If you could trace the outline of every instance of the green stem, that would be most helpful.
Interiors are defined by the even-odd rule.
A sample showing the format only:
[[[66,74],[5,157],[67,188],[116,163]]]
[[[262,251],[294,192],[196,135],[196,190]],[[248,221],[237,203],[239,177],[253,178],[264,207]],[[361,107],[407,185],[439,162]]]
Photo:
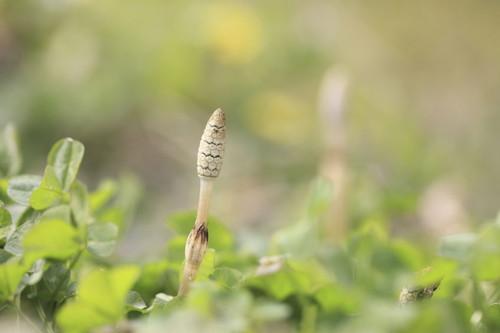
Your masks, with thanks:
[[[317,314],[318,310],[316,305],[311,302],[305,297],[301,297],[302,311],[302,320],[301,318],[299,333],[312,333],[316,332],[316,326]]]
[[[59,283],[56,287],[51,295],[51,299],[55,298],[62,287],[64,283],[67,278],[71,273],[71,271],[74,267],[78,261],[82,254],[84,250],[82,248],[73,258],[68,267],[66,272],[65,273],[64,278],[61,279]]]
[[[10,303],[5,303],[1,305],[0,306],[0,312],[1,312],[10,305],[8,304]]]
[[[55,332],[55,328],[54,317],[59,302],[55,299],[64,284],[66,280],[70,275],[72,270],[75,266],[83,253],[84,249],[82,248],[72,259],[68,266],[63,278],[61,279],[49,298],[53,300],[52,307],[50,312],[50,316],[45,316],[48,318],[46,324],[46,328],[49,333]]]
[[[16,311],[17,317],[17,326],[19,331],[20,329],[20,317],[31,326],[37,331],[35,332],[43,333],[39,327],[25,314],[24,314],[22,310],[21,305],[20,295],[14,299],[13,304],[14,307]]]
[[[52,321],[48,320],[45,311],[42,306],[42,305],[39,300],[36,303],[35,308],[42,322],[45,323],[44,328],[45,326],[45,331],[48,333],[55,333],[52,323]]]

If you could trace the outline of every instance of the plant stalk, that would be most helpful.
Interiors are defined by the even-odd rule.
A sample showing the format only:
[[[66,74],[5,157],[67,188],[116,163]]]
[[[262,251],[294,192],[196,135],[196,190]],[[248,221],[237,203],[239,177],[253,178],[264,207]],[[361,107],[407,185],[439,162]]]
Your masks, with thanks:
[[[212,115],[209,120],[202,135],[198,151],[197,166],[197,171],[200,183],[197,213],[193,228],[189,234],[186,242],[185,251],[185,261],[179,289],[178,296],[183,296],[187,294],[191,283],[195,280],[196,274],[201,264],[206,250],[208,246],[208,227],[207,223],[208,219],[209,207],[214,182],[220,172],[224,153],[225,129],[225,115],[221,109],[217,109]]]
[[[198,204],[197,214],[196,218],[195,225],[198,226],[202,224],[207,225],[208,215],[209,209],[210,199],[212,192],[214,180],[208,179],[200,178],[200,184]]]

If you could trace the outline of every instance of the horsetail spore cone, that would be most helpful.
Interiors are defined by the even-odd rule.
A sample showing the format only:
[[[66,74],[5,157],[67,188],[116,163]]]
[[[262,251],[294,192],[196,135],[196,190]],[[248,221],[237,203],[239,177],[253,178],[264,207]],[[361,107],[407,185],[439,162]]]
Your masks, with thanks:
[[[221,109],[217,109],[209,119],[201,138],[198,152],[197,165],[198,176],[203,179],[206,178],[215,178],[219,175],[223,160],[225,135],[225,117],[224,113]]]
[[[200,141],[197,160],[197,170],[200,181],[200,189],[196,221],[193,228],[187,238],[185,249],[185,264],[178,294],[180,296],[184,295],[188,292],[190,283],[194,280],[208,245],[208,228],[207,224],[209,204],[213,183],[219,174],[222,164],[224,152],[225,136],[225,117],[224,113],[221,109],[217,109],[210,118],[206,126]]]

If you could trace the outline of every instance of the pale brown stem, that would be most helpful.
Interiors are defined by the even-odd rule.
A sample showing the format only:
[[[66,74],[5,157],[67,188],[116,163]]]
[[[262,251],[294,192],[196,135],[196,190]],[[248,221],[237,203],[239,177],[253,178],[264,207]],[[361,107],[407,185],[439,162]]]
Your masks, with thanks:
[[[186,244],[186,257],[183,271],[183,275],[178,292],[178,296],[183,296],[187,294],[190,285],[195,278],[205,252],[208,240],[208,234],[207,223],[210,199],[213,186],[213,179],[206,179],[200,176],[200,188],[198,206],[196,221],[194,226],[188,237]]]
[[[197,215],[195,225],[198,226],[201,224],[207,224],[209,208],[211,194],[212,192],[214,179],[206,179],[200,177],[200,187],[198,203]]]
[[[194,267],[194,265],[192,265],[186,262],[184,268],[182,280],[181,280],[178,292],[178,296],[183,297],[181,296],[185,296],[188,293],[190,284],[194,279],[198,269],[198,267]]]
[[[190,284],[194,279],[201,263],[208,245],[208,231],[207,224],[210,200],[214,179],[218,177],[222,164],[224,152],[225,128],[225,118],[224,113],[221,109],[217,109],[209,119],[201,138],[198,150],[197,163],[197,172],[200,179],[200,187],[197,214],[194,226],[187,238],[185,249],[185,262],[181,281],[178,296],[184,296],[188,292]]]

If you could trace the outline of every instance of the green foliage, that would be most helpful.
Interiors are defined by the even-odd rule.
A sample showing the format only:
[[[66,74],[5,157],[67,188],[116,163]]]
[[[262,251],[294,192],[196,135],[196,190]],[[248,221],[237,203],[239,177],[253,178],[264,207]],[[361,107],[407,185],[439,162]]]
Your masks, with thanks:
[[[30,206],[37,210],[42,210],[50,207],[62,201],[68,201],[68,192],[76,178],[77,173],[84,154],[84,148],[82,144],[71,139],[64,139],[57,142],[52,148],[48,155],[47,164],[41,184],[32,192],[30,199]]]
[[[82,243],[77,230],[66,222],[62,220],[53,219],[55,220],[44,220],[40,221],[24,235],[23,240],[24,256],[28,262],[41,258],[64,260],[74,256],[80,249]]]
[[[23,276],[27,271],[29,267],[24,263],[19,260],[14,260],[9,262],[1,264],[0,267],[0,301],[12,300],[17,290]]]
[[[37,210],[43,210],[48,208],[56,204],[61,202],[64,194],[60,187],[59,182],[56,177],[53,167],[47,166],[44,175],[40,184],[35,190],[31,193],[29,202],[30,206]]]
[[[12,218],[8,210],[3,207],[0,206],[0,241],[4,241],[8,234],[10,230],[12,223]]]
[[[76,299],[65,304],[57,316],[57,322],[65,332],[73,333],[82,332],[88,332],[93,329],[108,324],[116,323],[123,315],[125,309],[127,293],[137,278],[139,271],[137,267],[127,266],[120,266],[109,270],[95,270],[91,272],[81,280],[77,291],[77,295]]]
[[[109,223],[91,223],[88,228],[88,248],[89,252],[98,256],[105,257],[111,255],[115,248],[116,242],[118,235],[118,228],[115,224]]]
[[[33,192],[40,184],[42,180],[40,176],[26,175],[15,177],[10,179],[7,191],[8,196],[14,201],[22,205],[27,206],[30,204],[30,199]]]
[[[5,183],[6,204],[0,205],[0,239],[2,245],[0,267],[0,301],[19,309],[19,301],[25,301],[34,306],[48,330],[56,329],[55,322],[59,323],[62,330],[70,332],[85,332],[102,324],[112,324],[125,316],[125,296],[138,277],[140,269],[134,266],[115,267],[107,271],[101,271],[91,258],[112,255],[123,222],[132,211],[134,194],[123,193],[119,186],[113,194],[114,201],[101,202],[100,207],[91,206],[91,199],[84,184],[75,180],[84,154],[84,145],[70,138],[56,142],[49,153],[43,177],[32,175],[17,175],[19,168],[13,148],[16,142],[0,142],[0,147],[8,147],[8,154],[0,154],[2,166],[13,165],[5,175],[10,176],[1,180]],[[82,268],[94,270],[80,280],[79,273]],[[131,188],[129,180],[123,187]],[[106,219],[106,215],[120,217]],[[11,136],[3,138],[12,140]]]
[[[60,189],[64,191],[68,191],[75,180],[84,154],[84,146],[79,142],[69,139],[63,139],[54,144],[54,145],[49,153],[47,161],[47,167],[51,170],[50,174],[54,176],[58,183]]]
[[[292,295],[301,296],[313,295],[316,291],[324,286],[330,281],[327,274],[319,263],[312,260],[304,261],[288,260],[276,271],[266,272],[248,279],[246,282],[250,287],[257,288],[267,293],[271,296],[279,300],[283,300]]]
[[[341,244],[332,244],[322,233],[327,222],[324,216],[332,199],[332,184],[321,178],[314,182],[302,216],[270,236],[269,256],[259,257],[242,249],[230,229],[213,217],[208,219],[209,247],[187,297],[176,297],[183,265],[185,241],[196,217],[194,212],[178,213],[168,218],[167,225],[173,234],[165,245],[166,253],[162,258],[133,265],[124,265],[112,255],[136,204],[140,191],[136,181],[129,177],[102,182],[95,191],[88,193],[86,186],[77,180],[77,173],[83,157],[83,144],[71,139],[62,139],[50,151],[43,177],[17,174],[19,162],[14,151],[15,142],[8,142],[11,153],[0,154],[0,166],[11,165],[3,176],[0,188],[3,195],[0,205],[0,303],[6,308],[16,308],[17,313],[31,313],[46,331],[76,333],[124,329],[140,332],[172,331],[177,332],[209,331],[218,332],[267,332],[277,330],[296,332],[498,332],[500,325],[500,220],[485,224],[475,232],[445,236],[434,253],[427,248],[393,236],[383,215],[363,218]],[[403,288],[410,290],[435,284],[439,286],[432,299],[404,305],[398,304],[398,295]]]
[[[120,234],[126,229],[130,217],[134,211],[141,192],[141,188],[136,179],[129,175],[125,175],[116,181],[112,180],[106,180],[101,183],[96,190],[88,195],[88,203],[89,215],[90,213],[96,222],[114,223],[117,227]]]
[[[227,227],[214,217],[210,216],[207,221],[209,230],[209,247],[219,251],[231,250],[234,246],[234,237]],[[166,224],[185,240],[191,229],[196,218],[196,211],[188,212],[178,213],[169,217]]]

